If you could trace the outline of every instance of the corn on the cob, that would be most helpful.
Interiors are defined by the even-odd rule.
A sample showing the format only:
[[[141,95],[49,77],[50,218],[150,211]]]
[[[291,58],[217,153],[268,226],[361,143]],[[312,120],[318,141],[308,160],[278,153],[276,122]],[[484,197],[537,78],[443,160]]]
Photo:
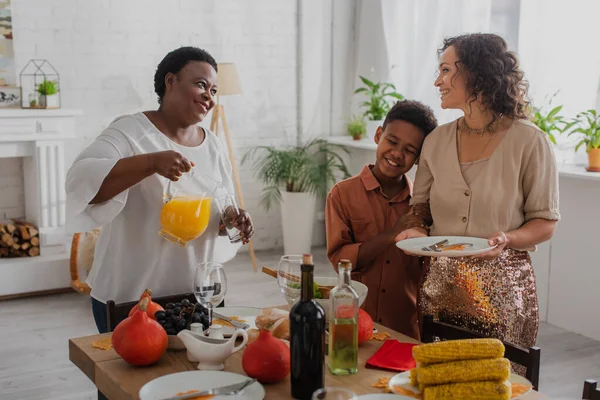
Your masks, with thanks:
[[[503,357],[505,349],[503,343],[496,339],[464,339],[462,340],[453,340],[424,344],[413,347],[413,354],[414,358],[417,362],[429,364],[456,361],[478,359],[499,358]]]
[[[508,359],[504,358],[494,358],[496,359],[472,360],[433,364],[418,369],[418,383],[426,386],[452,383],[482,381],[503,381],[508,379],[510,374],[510,363]]]
[[[419,385],[418,378],[418,372],[419,368],[417,367],[416,367],[410,370],[410,385],[414,387],[416,387]]]
[[[458,383],[434,386],[424,388],[424,400],[448,400],[452,399],[469,400],[509,400],[511,396],[511,384],[507,381],[502,382],[486,381],[479,381],[481,382]]]

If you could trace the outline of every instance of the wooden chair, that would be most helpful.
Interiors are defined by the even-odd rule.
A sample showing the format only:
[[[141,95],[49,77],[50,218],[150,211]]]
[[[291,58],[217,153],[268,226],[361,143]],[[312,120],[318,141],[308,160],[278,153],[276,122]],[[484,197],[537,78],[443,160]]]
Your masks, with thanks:
[[[97,240],[101,232],[101,227],[87,232],[74,234],[71,247],[70,262],[71,287],[77,292],[83,294],[89,294],[91,290],[85,281],[85,277],[90,273],[94,257],[94,251]]]
[[[130,311],[139,301],[128,302],[117,304],[114,301],[110,300],[106,302],[107,314],[107,326],[109,331],[112,332],[118,323],[128,317]],[[186,294],[158,297],[152,297],[152,301],[153,301],[159,304],[164,308],[166,304],[171,302],[175,303],[180,302],[184,299],[188,299],[191,303],[197,303],[196,299],[193,293],[184,293]]]
[[[582,399],[585,400],[600,400],[600,389],[597,388],[597,382],[598,381],[589,379],[584,382],[584,385]]]
[[[131,302],[116,304],[114,301],[110,300],[106,302],[107,314],[107,326],[109,331],[112,332],[118,323],[127,318],[130,311],[140,300]],[[177,295],[158,297],[152,297],[152,301],[156,302],[165,308],[167,303],[175,303],[180,302],[184,299],[188,299],[192,303],[198,303],[193,293],[186,293]],[[225,303],[224,300],[216,307],[224,307]]]
[[[468,339],[485,338],[485,336],[456,326],[434,320],[433,316],[427,314],[423,319],[423,324],[421,340],[426,343],[432,343],[437,336],[441,340],[451,340]],[[505,346],[505,357],[515,363],[526,367],[526,377],[532,384],[535,390],[538,390],[539,381],[540,363],[541,349],[538,347],[533,347],[526,349],[507,342],[503,342]]]

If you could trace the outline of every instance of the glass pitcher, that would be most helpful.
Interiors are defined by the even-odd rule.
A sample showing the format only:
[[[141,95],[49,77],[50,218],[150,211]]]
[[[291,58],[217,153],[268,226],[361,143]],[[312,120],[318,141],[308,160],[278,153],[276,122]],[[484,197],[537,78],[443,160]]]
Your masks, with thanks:
[[[165,239],[184,248],[187,246],[187,243],[196,239],[202,235],[206,230],[210,221],[212,197],[200,186],[199,182],[194,180],[194,169],[184,175],[176,182],[169,181],[164,196],[160,217],[161,228],[158,235]]]

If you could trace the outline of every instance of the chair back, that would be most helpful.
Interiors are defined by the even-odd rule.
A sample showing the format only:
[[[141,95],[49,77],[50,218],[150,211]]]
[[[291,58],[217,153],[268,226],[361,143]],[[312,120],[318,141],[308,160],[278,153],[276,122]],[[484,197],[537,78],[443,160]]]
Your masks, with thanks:
[[[112,332],[117,325],[119,323],[123,320],[128,317],[130,311],[139,301],[128,302],[117,304],[114,301],[110,300],[106,303],[107,311],[107,325],[109,332]],[[196,299],[193,293],[186,293],[177,295],[158,297],[152,297],[152,301],[159,304],[165,309],[167,303],[175,303],[180,302],[184,299],[188,299],[192,303],[197,303]]]
[[[589,379],[584,382],[584,386],[582,398],[584,400],[600,400],[600,389],[597,388],[597,381],[595,380]]]

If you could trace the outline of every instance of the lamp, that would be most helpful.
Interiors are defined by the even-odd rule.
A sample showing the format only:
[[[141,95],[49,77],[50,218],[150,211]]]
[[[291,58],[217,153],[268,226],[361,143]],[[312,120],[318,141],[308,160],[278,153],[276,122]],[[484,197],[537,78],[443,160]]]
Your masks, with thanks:
[[[219,101],[220,96],[242,94],[241,86],[235,63],[220,63],[218,66],[218,81],[217,104],[213,110],[210,128],[218,137],[219,123],[222,124],[228,149],[230,160],[232,167],[235,186],[241,208],[245,209],[245,206],[238,172],[235,160],[230,136],[223,106]],[[248,244],[253,266],[255,273],[257,270],[257,262],[251,238]]]

